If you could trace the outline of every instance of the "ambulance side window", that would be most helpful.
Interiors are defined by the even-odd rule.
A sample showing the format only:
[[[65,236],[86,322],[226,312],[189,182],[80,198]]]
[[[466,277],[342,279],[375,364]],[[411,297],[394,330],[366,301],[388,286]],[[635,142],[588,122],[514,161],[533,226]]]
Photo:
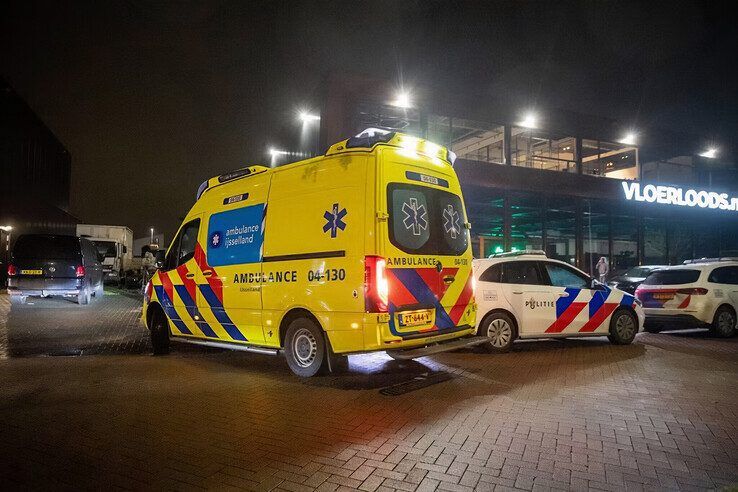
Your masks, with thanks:
[[[184,263],[194,257],[195,247],[197,243],[197,236],[199,229],[200,219],[196,219],[183,226],[173,243],[166,258],[165,265],[165,270],[171,270]]]

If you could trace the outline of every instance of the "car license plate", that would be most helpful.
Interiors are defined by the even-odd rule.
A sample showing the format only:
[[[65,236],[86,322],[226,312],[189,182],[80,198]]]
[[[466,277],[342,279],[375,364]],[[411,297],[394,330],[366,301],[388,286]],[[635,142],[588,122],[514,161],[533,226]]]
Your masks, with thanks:
[[[43,274],[43,270],[36,270],[22,269],[20,273],[23,275],[41,275]]]
[[[674,293],[654,293],[652,297],[656,300],[661,300],[666,301],[670,300],[674,298]]]
[[[432,322],[432,310],[421,310],[419,311],[415,311],[400,313],[398,316],[400,326],[407,327],[412,326],[416,326],[428,324]]]

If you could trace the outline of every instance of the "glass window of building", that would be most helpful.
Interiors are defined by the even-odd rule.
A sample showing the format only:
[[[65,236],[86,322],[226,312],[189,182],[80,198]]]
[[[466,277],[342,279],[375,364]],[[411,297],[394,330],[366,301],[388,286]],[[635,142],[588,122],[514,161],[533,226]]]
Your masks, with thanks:
[[[436,115],[430,115],[428,119],[428,139],[448,147],[460,158],[470,160],[500,164],[504,164],[504,127],[500,125],[459,118],[444,117]]]
[[[509,197],[510,229],[510,251],[539,250],[543,249],[543,230],[542,197],[538,195],[523,193],[511,193]]]
[[[516,127],[511,128],[511,153],[512,165],[547,170],[570,172],[576,172],[575,151],[575,141],[574,137],[552,135],[538,130]]]
[[[638,265],[638,233],[637,220],[633,211],[624,207],[615,207],[613,211],[611,226],[612,240],[611,274],[618,275]]]
[[[638,179],[638,151],[636,146],[584,139],[582,141],[582,170],[583,174],[608,177],[620,179]]]
[[[714,258],[719,256],[720,232],[719,234],[720,220],[714,220],[701,221],[694,223],[694,243],[693,258]]]
[[[681,264],[686,260],[692,258],[693,252],[693,242],[691,221],[677,220],[673,218],[668,221],[667,227],[668,249],[668,263],[671,265]]]
[[[423,137],[425,128],[422,128],[419,111],[415,108],[401,108],[386,104],[379,104],[368,102],[363,102],[358,105],[357,112],[353,115],[353,126],[357,132],[368,128],[375,127],[391,129],[419,137]]]
[[[721,226],[721,235],[720,256],[727,257],[738,257],[738,244],[735,239],[738,238],[738,220],[726,218]]]
[[[485,189],[467,188],[464,192],[467,205],[467,214],[472,225],[473,243],[473,251],[475,256],[484,258],[494,253],[500,253],[504,251],[504,201],[503,192]],[[470,203],[474,205],[469,207]]]
[[[612,207],[609,203],[597,200],[584,200],[582,203],[583,218],[582,223],[582,232],[584,256],[583,270],[587,271],[591,275],[596,277],[595,272],[595,267],[600,259],[604,257],[611,268],[610,247],[609,239],[610,235],[610,222],[609,211]]]
[[[567,262],[573,265],[576,264],[576,200],[565,197],[552,197],[547,200],[546,213],[546,244],[545,250],[548,257]]]
[[[643,219],[643,261],[645,265],[663,265],[667,264],[667,243],[666,220],[662,218],[651,218],[647,217]]]

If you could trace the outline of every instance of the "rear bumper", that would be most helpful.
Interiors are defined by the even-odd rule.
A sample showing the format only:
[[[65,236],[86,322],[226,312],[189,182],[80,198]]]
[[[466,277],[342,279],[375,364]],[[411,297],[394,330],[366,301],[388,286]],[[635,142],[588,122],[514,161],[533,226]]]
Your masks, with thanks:
[[[646,317],[645,324],[646,327],[652,327],[656,326],[663,327],[667,329],[694,328],[704,327],[709,324],[692,315],[686,314],[679,314],[677,315],[651,315]]]
[[[644,308],[646,323],[657,323],[661,324],[668,323],[688,322],[704,325],[712,322],[712,311],[711,306],[703,305],[696,309],[676,309],[654,308]]]
[[[26,296],[75,296],[80,293],[84,284],[84,279],[69,279],[65,278],[59,279],[14,278],[8,280],[7,292],[11,295]]]

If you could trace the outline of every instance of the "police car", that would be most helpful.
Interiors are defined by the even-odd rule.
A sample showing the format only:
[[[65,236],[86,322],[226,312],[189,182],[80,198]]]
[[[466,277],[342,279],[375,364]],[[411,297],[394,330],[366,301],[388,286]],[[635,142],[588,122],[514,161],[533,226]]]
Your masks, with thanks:
[[[646,320],[646,331],[654,333],[667,329],[707,327],[717,336],[730,337],[736,335],[736,309],[738,305],[738,258],[707,259],[689,260],[682,265],[669,267],[655,272],[648,276],[635,292],[636,296],[643,304]]]
[[[510,350],[513,341],[519,338],[535,338],[589,336],[607,336],[613,344],[630,344],[643,325],[644,315],[640,302],[632,295],[600,283],[581,271],[561,261],[547,258],[543,251],[523,251],[496,254],[486,259],[474,260],[473,269],[477,285],[475,294],[478,307],[477,316],[478,335],[487,335],[489,342],[485,345],[490,351],[503,352]]]

